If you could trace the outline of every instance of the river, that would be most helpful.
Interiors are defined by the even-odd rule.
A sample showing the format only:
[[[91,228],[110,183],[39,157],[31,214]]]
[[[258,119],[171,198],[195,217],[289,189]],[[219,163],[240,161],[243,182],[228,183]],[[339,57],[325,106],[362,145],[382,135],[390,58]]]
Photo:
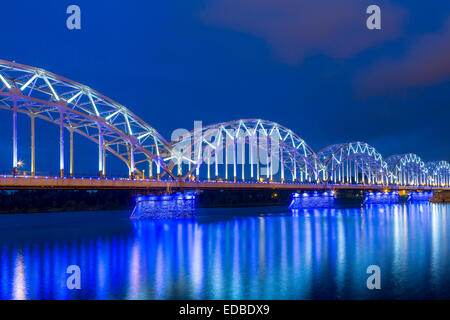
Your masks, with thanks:
[[[420,203],[415,204],[375,205],[368,207],[340,209],[309,209],[291,213],[285,207],[267,207],[198,209],[194,218],[171,220],[129,220],[130,211],[17,214],[0,214],[0,299],[401,299],[450,299],[450,205]],[[381,290],[368,290],[366,282],[369,275],[366,268],[375,264],[380,268]],[[67,280],[72,274],[67,272],[70,265],[79,266],[80,289],[68,289]]]

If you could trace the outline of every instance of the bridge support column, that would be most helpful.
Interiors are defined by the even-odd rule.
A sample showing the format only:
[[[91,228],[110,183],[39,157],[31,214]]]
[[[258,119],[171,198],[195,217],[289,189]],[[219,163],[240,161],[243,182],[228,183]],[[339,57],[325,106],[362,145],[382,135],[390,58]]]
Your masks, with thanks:
[[[151,158],[148,162],[149,166],[149,179],[153,179],[153,168],[152,161]]]
[[[281,181],[283,184],[284,180],[284,169],[283,152],[281,145],[280,147],[280,151],[279,149],[280,154],[280,158],[281,174]]]
[[[34,115],[30,115],[30,123],[31,135],[30,133],[31,139],[31,175],[34,176],[35,176],[35,117]]]
[[[350,168],[349,170],[350,164],[349,160],[347,157],[346,166],[346,183],[349,184],[350,182]]]
[[[297,173],[295,154],[294,152],[293,159],[293,182],[297,181]]]
[[[199,181],[200,165],[200,162],[199,162],[197,163],[196,164],[196,170],[195,168],[196,174],[196,181]]]
[[[160,163],[161,159],[159,155],[158,154],[157,164],[156,162],[157,176],[157,181],[161,180],[160,179],[160,167],[161,167]]]
[[[74,169],[74,162],[73,145],[73,131],[72,129],[68,132],[70,132],[70,177],[73,177]]]
[[[103,160],[103,165],[102,176],[105,177],[106,163],[106,145],[104,144],[103,150],[102,154]],[[102,142],[104,143],[104,141]]]
[[[17,111],[16,102],[14,99],[13,114],[13,174],[15,177],[18,173],[18,158],[17,139]]]
[[[181,178],[182,176],[182,160],[183,159],[179,158],[177,160],[177,174],[178,178]]]
[[[235,183],[237,179],[237,145],[236,147],[237,142],[236,138],[234,138],[233,143],[233,179]]]
[[[135,164],[134,161],[134,148],[131,142],[129,144],[129,177],[130,179],[134,179]]]
[[[103,136],[102,129],[101,125],[99,125],[99,130],[98,147],[98,151],[99,171],[99,177],[102,178],[103,178],[104,174],[104,140]]]
[[[273,169],[275,160],[274,158],[275,150],[273,148],[272,142],[270,139],[270,176],[269,181],[273,181]]]
[[[266,177],[267,181],[270,181],[270,174],[271,170],[270,165],[271,167],[270,158],[270,154],[269,150],[270,146],[270,140],[269,136],[267,136],[266,141],[266,146],[267,164],[267,168]]]
[[[63,114],[64,113],[60,112],[60,134],[59,138],[60,142],[60,178],[63,178],[64,176],[64,125]]]
[[[216,146],[215,153],[215,180],[217,181],[219,177],[218,168],[218,163],[219,161],[218,154],[219,153]]]
[[[259,138],[257,138],[256,149],[256,158],[257,156],[256,163],[256,169],[257,181],[261,180],[260,179],[260,151],[259,146],[260,146],[259,142]]]
[[[253,158],[254,146],[254,137],[252,134],[249,138],[249,149],[250,169],[251,179],[253,182],[254,178],[254,162]]]
[[[243,140],[241,152],[242,152],[241,157],[242,174],[242,181],[245,181],[245,135],[243,138],[244,140]]]
[[[225,181],[229,180],[228,179],[228,155],[229,151],[228,150],[228,146],[226,142],[225,143]]]

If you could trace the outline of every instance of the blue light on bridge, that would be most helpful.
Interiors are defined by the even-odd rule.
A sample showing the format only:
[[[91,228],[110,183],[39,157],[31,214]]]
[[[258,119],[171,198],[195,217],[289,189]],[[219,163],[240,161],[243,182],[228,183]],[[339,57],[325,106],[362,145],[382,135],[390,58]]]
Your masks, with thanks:
[[[333,208],[335,205],[335,194],[332,192],[325,192],[321,193],[316,191],[312,193],[305,192],[301,194],[297,193],[293,193],[291,201],[289,208],[293,210],[307,208]]]
[[[428,191],[420,192],[415,191],[410,193],[407,199],[408,202],[417,202],[428,201],[433,197],[433,193],[432,191]]]
[[[196,206],[197,193],[176,193],[178,194],[160,195],[136,196],[136,205],[130,218],[133,219],[162,219],[185,218],[192,217]]]

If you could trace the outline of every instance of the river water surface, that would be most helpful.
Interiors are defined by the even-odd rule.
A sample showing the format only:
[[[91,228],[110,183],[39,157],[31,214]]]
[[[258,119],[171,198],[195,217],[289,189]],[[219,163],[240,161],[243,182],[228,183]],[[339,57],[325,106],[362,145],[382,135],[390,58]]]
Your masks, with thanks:
[[[419,204],[377,205],[363,208],[341,209],[312,209],[291,213],[285,208],[274,207],[256,208],[198,209],[195,218],[180,220],[129,220],[130,212],[88,212],[0,215],[0,299],[395,299],[450,298],[450,205],[423,203]],[[379,265],[381,272],[381,290],[368,290],[366,284],[367,276],[366,270],[369,265]],[[80,266],[81,289],[68,290],[66,282],[69,275],[67,269],[70,264]]]

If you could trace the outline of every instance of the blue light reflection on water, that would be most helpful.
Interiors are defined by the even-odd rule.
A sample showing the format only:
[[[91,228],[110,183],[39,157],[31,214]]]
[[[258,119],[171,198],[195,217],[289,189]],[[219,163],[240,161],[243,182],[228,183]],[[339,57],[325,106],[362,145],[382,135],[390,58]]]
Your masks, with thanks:
[[[342,298],[360,299],[399,298],[450,298],[450,233],[449,205],[421,204],[377,205],[354,209],[308,209],[289,213],[277,208],[215,209],[202,209],[196,218],[181,220],[128,220],[129,212],[63,213],[0,216],[0,299],[287,299]],[[382,291],[369,291],[366,287],[366,267],[372,264],[380,265],[382,274]],[[67,290],[66,285],[66,267],[72,264],[80,265],[82,274],[82,290]]]

